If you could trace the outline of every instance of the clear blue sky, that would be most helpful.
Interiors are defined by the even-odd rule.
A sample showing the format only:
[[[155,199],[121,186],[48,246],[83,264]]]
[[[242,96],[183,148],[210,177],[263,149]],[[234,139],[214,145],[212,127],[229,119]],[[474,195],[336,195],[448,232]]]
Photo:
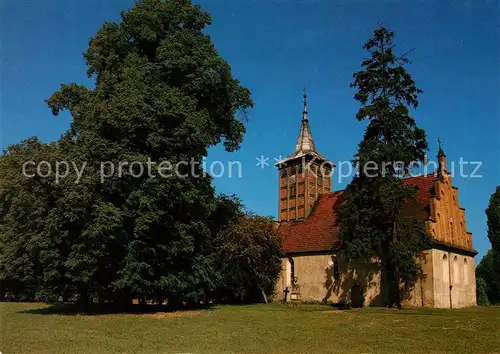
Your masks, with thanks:
[[[352,99],[353,91],[349,86],[353,72],[359,69],[360,61],[364,54],[361,47],[378,23],[383,23],[396,32],[396,43],[401,53],[414,48],[409,69],[419,87],[424,90],[419,108],[415,114],[418,124],[428,132],[431,158],[436,154],[437,136],[441,137],[449,160],[482,161],[481,179],[455,178],[454,184],[460,188],[460,204],[466,209],[467,227],[474,235],[474,246],[480,253],[478,260],[490,246],[486,233],[485,209],[490,195],[499,183],[500,113],[500,25],[499,1],[456,0],[450,1],[333,1],[329,0],[295,1],[204,0],[199,2],[213,17],[213,24],[208,30],[218,50],[230,62],[234,74],[251,92],[256,105],[250,114],[245,140],[239,152],[227,153],[218,148],[211,149],[209,160],[242,161],[243,178],[220,178],[215,181],[218,192],[238,194],[249,209],[261,214],[277,216],[277,173],[274,167],[258,168],[256,158],[262,154],[271,158],[292,153],[300,124],[303,86],[307,85],[311,127],[319,152],[335,162],[352,159],[363,132],[363,125],[353,118],[359,104]],[[74,82],[89,84],[82,55],[88,43],[103,22],[119,20],[119,11],[130,7],[133,1],[105,0],[50,0],[44,1],[4,0],[0,2],[1,35],[1,148],[35,134],[45,141],[56,140],[69,124],[69,116],[53,117],[43,101],[62,83]],[[348,181],[339,184],[335,179],[333,189],[342,189]]]

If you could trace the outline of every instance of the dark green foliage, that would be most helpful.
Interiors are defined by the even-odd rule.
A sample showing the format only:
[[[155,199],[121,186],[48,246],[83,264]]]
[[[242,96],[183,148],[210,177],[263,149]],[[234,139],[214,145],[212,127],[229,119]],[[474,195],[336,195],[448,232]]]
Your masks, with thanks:
[[[482,259],[476,269],[476,277],[481,278],[484,282],[484,290],[490,303],[495,304],[500,303],[500,258],[495,249],[490,249]]]
[[[500,186],[497,186],[496,191],[492,194],[490,199],[488,208],[486,210],[488,230],[488,237],[492,245],[492,248],[500,254]]]
[[[47,248],[46,232],[46,220],[51,214],[57,203],[55,197],[60,191],[59,186],[55,185],[53,179],[39,177],[32,163],[26,166],[26,173],[35,177],[29,178],[22,177],[23,163],[31,161],[37,163],[44,161],[53,163],[58,158],[59,150],[56,144],[43,144],[35,138],[30,138],[18,144],[9,146],[0,159],[0,276],[3,290],[7,298],[22,300],[34,300],[39,297],[38,288],[42,276],[41,272],[44,252]],[[41,171],[43,175],[48,169],[46,165]]]
[[[476,293],[477,305],[482,306],[489,306],[490,304],[487,293],[487,289],[488,287],[486,281],[482,278],[478,276],[476,276]]]
[[[492,247],[483,258],[478,266],[476,271],[478,275],[483,278],[487,286],[487,292],[489,301],[494,304],[500,303],[500,187],[499,185],[491,196],[488,208],[486,210],[488,230],[488,237],[491,243]]]
[[[395,56],[392,41],[395,34],[384,27],[380,27],[375,30],[372,38],[364,44],[364,48],[371,56],[362,62],[362,70],[354,74],[354,81],[351,86],[357,88],[355,97],[362,105],[356,116],[358,120],[368,120],[368,124],[356,155],[360,168],[359,174],[346,189],[345,199],[342,204],[339,212],[340,236],[343,246],[343,254],[353,265],[363,267],[377,259],[382,273],[383,295],[388,306],[400,306],[401,298],[400,285],[408,291],[423,274],[419,261],[423,251],[430,246],[430,240],[423,222],[411,218],[404,212],[416,204],[416,193],[414,188],[405,185],[400,177],[407,177],[415,166],[414,164],[423,160],[427,146],[425,132],[417,126],[415,121],[409,114],[409,109],[418,107],[417,96],[420,92],[403,66],[409,61],[403,56]]]
[[[27,293],[29,298],[37,297],[45,301],[78,300],[84,307],[91,301],[113,301],[119,306],[130,303],[132,299],[166,301],[172,306],[199,301],[216,289],[219,280],[214,243],[215,235],[233,219],[234,215],[224,212],[228,198],[216,196],[209,176],[202,171],[201,163],[209,147],[223,142],[227,151],[237,150],[245,132],[243,122],[235,117],[253,105],[249,92],[232,77],[229,65],[218,53],[203,30],[211,21],[210,16],[186,0],[146,0],[137,2],[131,10],[123,13],[121,23],[105,23],[91,40],[85,55],[89,76],[95,78],[96,85],[92,90],[76,84],[64,85],[46,101],[55,115],[67,109],[73,118],[70,130],[55,144],[45,145],[35,141],[11,148],[2,159],[11,167],[2,172],[1,211],[2,253],[0,261],[0,276],[8,292]],[[25,179],[17,175],[23,160],[55,150],[48,162],[65,161],[86,167],[78,182],[74,171],[58,183],[49,178]],[[167,177],[161,177],[158,165],[167,160],[173,168]],[[112,164],[115,172],[103,175]],[[120,162],[126,164],[119,175]],[[140,174],[139,164],[145,167]]]
[[[223,302],[237,302],[242,303],[267,301],[267,296],[273,295],[277,278],[281,270],[282,243],[272,219],[251,214],[243,214],[238,217],[217,235],[218,261],[222,279],[216,293],[216,298]]]

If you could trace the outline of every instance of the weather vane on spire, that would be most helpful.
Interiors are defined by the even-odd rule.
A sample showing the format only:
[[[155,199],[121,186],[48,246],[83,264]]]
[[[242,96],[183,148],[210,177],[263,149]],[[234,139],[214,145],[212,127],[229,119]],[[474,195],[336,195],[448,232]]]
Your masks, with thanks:
[[[308,119],[307,114],[307,94],[306,89],[304,86],[303,93],[303,99],[304,97],[303,106],[303,115],[302,120],[306,120]]]

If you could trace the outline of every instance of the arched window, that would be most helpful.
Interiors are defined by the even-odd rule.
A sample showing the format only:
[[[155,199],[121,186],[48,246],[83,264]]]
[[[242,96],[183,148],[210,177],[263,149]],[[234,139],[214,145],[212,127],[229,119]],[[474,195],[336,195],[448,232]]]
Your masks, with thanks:
[[[289,276],[290,274],[290,284],[293,285],[295,281],[295,276],[294,261],[292,257],[290,257],[288,258],[290,265],[290,271]]]
[[[320,168],[318,170],[317,179],[317,183],[319,186],[323,186],[324,169]]]
[[[448,287],[449,283],[449,265],[448,258],[446,254],[444,254],[442,260],[442,281],[445,286]]]
[[[467,260],[468,259],[464,258],[463,275],[464,273],[464,284],[467,285],[468,285],[468,267]]]
[[[459,272],[460,274],[460,269],[457,256],[455,256],[453,260],[453,283],[455,284],[459,284],[460,282],[460,277]]]

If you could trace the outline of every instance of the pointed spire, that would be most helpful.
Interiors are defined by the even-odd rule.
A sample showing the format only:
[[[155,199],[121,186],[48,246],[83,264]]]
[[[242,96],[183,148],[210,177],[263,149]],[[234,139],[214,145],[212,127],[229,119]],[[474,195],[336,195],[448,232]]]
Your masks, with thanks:
[[[439,148],[437,156],[438,162],[438,171],[442,172],[447,171],[447,165],[446,156],[442,148],[440,138],[438,138],[438,144]]]
[[[441,140],[438,136],[438,144],[439,148],[437,156],[439,158],[443,156],[446,157],[446,156],[442,148],[441,144]]]
[[[302,119],[301,127],[297,141],[295,151],[297,152],[301,151],[302,152],[315,151],[315,146],[314,142],[310,128],[308,119],[307,104],[307,93],[304,87],[303,99],[304,97]]]

